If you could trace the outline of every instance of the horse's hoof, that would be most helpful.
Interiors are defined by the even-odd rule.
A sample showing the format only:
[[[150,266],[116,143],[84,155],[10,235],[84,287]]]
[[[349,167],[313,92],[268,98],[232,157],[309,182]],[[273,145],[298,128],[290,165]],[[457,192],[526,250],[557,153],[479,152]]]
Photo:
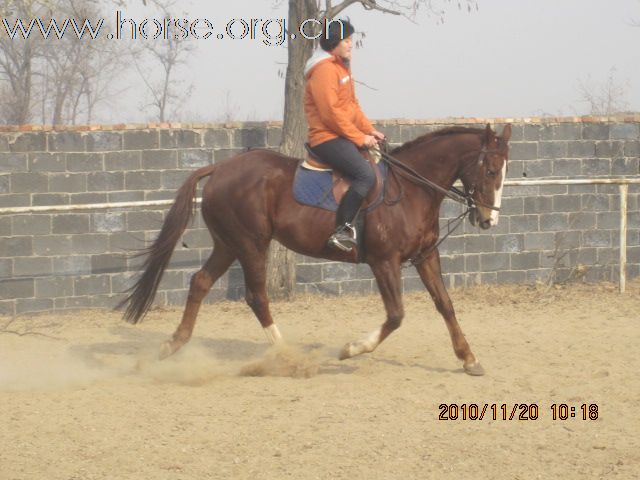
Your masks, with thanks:
[[[470,375],[473,376],[481,376],[485,375],[485,371],[479,361],[474,362],[476,363],[465,365],[463,367],[465,372]]]
[[[166,341],[161,345],[160,350],[158,356],[159,360],[163,360],[175,353],[176,349],[173,348],[172,343],[171,341]]]

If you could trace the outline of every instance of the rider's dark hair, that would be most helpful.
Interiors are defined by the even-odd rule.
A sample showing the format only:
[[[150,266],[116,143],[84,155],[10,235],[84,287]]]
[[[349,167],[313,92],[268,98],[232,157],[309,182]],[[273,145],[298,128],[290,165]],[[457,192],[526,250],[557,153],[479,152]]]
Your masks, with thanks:
[[[323,50],[329,52],[335,48],[343,40],[351,36],[355,31],[353,26],[348,20],[342,19],[337,20],[331,20],[327,25],[323,34],[320,38],[320,45]]]

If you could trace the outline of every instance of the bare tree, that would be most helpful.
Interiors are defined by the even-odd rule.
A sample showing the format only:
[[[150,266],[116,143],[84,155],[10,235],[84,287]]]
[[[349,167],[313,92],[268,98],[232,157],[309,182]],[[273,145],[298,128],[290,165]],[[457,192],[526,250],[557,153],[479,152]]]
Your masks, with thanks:
[[[32,118],[32,111],[34,83],[34,67],[43,45],[42,39],[25,39],[19,36],[12,38],[8,36],[0,35],[0,113],[0,120],[10,124],[25,124]],[[0,5],[0,16],[4,17],[31,18],[41,12],[45,4],[37,0],[16,2],[12,0],[1,0]]]
[[[186,65],[189,55],[195,47],[183,35],[171,34],[162,39],[144,41],[141,48],[140,60],[134,63],[139,74],[151,97],[150,105],[156,110],[156,119],[161,122],[166,121],[169,115],[175,115],[182,100],[191,96],[193,89],[193,83],[184,83],[176,78],[177,70],[182,66]],[[171,16],[170,12],[176,8],[176,2],[172,0],[153,0],[151,3],[157,7],[165,18],[177,18]],[[144,71],[144,62],[147,58],[154,71],[157,66],[160,72],[159,79],[155,80],[150,78],[149,72]]]
[[[0,120],[13,124],[25,124],[38,116],[34,113],[39,107],[42,124],[50,122],[54,124],[75,123],[83,116],[83,120],[90,124],[96,105],[107,100],[115,94],[112,80],[115,73],[127,59],[128,53],[119,42],[110,42],[105,38],[78,38],[77,33],[68,27],[61,36],[45,20],[57,18],[59,23],[72,18],[82,27],[85,21],[95,22],[103,15],[101,9],[109,0],[98,0],[90,2],[75,0],[27,0],[19,1],[5,0],[0,3],[0,10],[5,18],[11,18],[16,22],[20,19],[27,29],[31,20],[38,19],[45,23],[38,28],[33,28],[26,40],[17,24],[13,23],[14,37],[0,35],[0,103],[2,114]],[[48,28],[50,36],[44,40],[41,28]]]
[[[303,72],[305,64],[312,54],[314,44],[312,40],[307,40],[299,35],[294,39],[288,34],[288,61],[285,82],[285,100],[283,130],[281,150],[285,154],[297,157],[303,156],[307,128],[303,110],[304,79]],[[419,12],[423,11],[428,15],[436,16],[439,22],[443,22],[445,13],[444,4],[452,4],[451,0],[412,0],[408,1],[394,0],[343,0],[335,4],[330,0],[288,0],[288,25],[300,25],[306,19],[316,19],[321,23],[326,20],[335,18],[350,6],[359,4],[367,10],[396,15],[402,15],[413,22]],[[269,293],[272,298],[291,298],[295,287],[295,254],[273,241],[269,257],[269,266],[267,282]],[[478,6],[476,0],[458,0],[456,3],[459,9],[465,5],[469,12]],[[284,0],[280,0],[275,4],[281,4]],[[311,36],[308,31],[304,34]]]
[[[28,122],[31,117],[32,94],[33,84],[33,72],[32,67],[34,59],[34,48],[28,41],[8,41],[4,38],[0,38],[0,78],[4,84],[0,93],[0,109],[3,121],[10,124],[23,124]]]
[[[620,82],[616,77],[616,67],[611,67],[606,81],[602,83],[594,83],[590,77],[585,81],[580,81],[578,89],[580,96],[580,101],[587,104],[591,115],[610,115],[626,111],[629,107],[627,100],[627,96],[629,88],[629,82]]]
[[[87,52],[87,42],[66,36],[61,39],[48,40],[42,54],[46,67],[42,73],[45,82],[43,103],[51,109],[52,113],[50,121],[54,125],[59,125],[63,123],[73,123],[76,118],[70,118],[64,114],[77,109],[70,107],[71,103],[76,104],[76,92],[81,92],[85,86],[80,72],[84,64],[88,63],[88,59],[84,58]],[[72,13],[66,8],[74,6],[60,2],[52,13],[61,16]],[[43,123],[48,120],[44,117]],[[50,45],[55,42],[55,47]],[[44,113],[49,109],[44,108]]]
[[[72,116],[74,123],[78,113],[78,106],[82,106],[87,123],[92,123],[95,109],[99,104],[103,104],[120,94],[113,81],[119,71],[123,71],[123,66],[131,57],[131,53],[128,49],[120,48],[115,42],[93,42],[85,59],[93,59],[94,61],[85,62],[79,72],[82,81],[81,88],[77,90],[73,106],[74,110]]]
[[[130,54],[128,50],[117,42],[112,42],[103,37],[92,39],[81,39],[67,35],[60,40],[49,41],[43,52],[46,68],[44,72],[43,102],[52,112],[50,121],[54,124],[68,123],[76,124],[82,115],[85,122],[90,124],[96,105],[109,99],[115,94],[112,80],[117,70],[121,68]],[[56,7],[56,15],[60,17],[74,18],[82,22],[86,19],[93,20],[100,18],[102,13],[97,3],[74,0],[63,0]],[[50,120],[43,115],[43,122]]]

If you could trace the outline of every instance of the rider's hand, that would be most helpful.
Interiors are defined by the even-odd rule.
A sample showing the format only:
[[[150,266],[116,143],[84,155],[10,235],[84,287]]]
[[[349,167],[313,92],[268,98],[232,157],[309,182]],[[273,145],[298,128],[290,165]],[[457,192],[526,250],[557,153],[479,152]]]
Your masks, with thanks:
[[[366,135],[363,144],[363,146],[369,148],[369,147],[373,147],[377,145],[378,141],[375,136],[371,135]]]
[[[370,134],[373,136],[378,140],[380,141],[385,140],[386,137],[382,132],[375,130]]]

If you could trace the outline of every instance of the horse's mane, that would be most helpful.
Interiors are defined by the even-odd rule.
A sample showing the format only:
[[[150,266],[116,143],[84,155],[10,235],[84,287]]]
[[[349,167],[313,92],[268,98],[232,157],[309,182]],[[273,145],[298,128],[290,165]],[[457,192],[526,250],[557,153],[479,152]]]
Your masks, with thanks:
[[[405,143],[395,148],[391,151],[391,154],[402,152],[424,142],[429,141],[435,138],[456,134],[466,133],[481,134],[485,132],[485,130],[480,128],[460,127],[448,127],[432,132],[428,133]]]

